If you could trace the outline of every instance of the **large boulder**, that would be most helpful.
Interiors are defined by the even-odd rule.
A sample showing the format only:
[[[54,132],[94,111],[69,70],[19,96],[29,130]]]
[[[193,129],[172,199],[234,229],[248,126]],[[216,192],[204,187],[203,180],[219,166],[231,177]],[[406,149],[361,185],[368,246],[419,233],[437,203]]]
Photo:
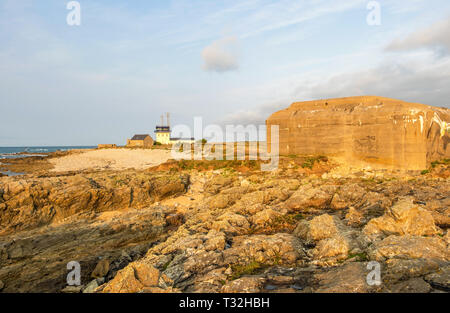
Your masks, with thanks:
[[[271,131],[271,125],[279,125],[279,152],[284,155],[295,154],[316,154],[336,155],[347,161],[353,165],[359,163],[377,165],[384,168],[395,168],[413,170],[422,170],[428,167],[430,162],[450,156],[450,151],[448,126],[450,122],[450,110],[416,103],[408,103],[400,100],[371,96],[364,96],[293,103],[290,107],[273,114],[267,119],[268,143],[269,150],[272,144]]]
[[[440,230],[436,226],[432,214],[428,211],[419,207],[413,203],[413,199],[403,199],[397,203],[384,215],[378,218],[373,219],[364,227],[364,233],[370,237],[376,237],[384,235],[406,235],[429,236],[437,234]]]

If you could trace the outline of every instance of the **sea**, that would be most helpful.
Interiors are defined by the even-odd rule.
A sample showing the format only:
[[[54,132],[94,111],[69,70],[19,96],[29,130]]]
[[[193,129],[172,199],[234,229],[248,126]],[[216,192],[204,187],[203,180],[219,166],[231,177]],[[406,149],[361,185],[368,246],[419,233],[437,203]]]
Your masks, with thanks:
[[[44,154],[42,153],[46,153],[60,151],[65,151],[75,149],[88,149],[97,148],[94,146],[34,146],[30,147],[0,147],[0,159],[8,159],[25,157],[30,156],[39,156]]]
[[[30,147],[0,147],[0,163],[7,164],[7,160],[10,159],[27,157],[36,156],[46,156],[45,152],[46,153],[54,152],[59,151],[65,151],[75,149],[88,149],[97,148],[94,146],[34,146]],[[0,171],[3,174],[9,176],[19,176],[24,174],[8,171]]]

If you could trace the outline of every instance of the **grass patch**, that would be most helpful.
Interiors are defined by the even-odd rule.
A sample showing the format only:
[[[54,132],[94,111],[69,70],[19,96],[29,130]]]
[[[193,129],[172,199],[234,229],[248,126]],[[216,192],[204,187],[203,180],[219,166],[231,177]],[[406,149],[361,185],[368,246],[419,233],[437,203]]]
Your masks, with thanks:
[[[364,252],[361,253],[349,254],[347,259],[357,258],[355,259],[360,262],[365,262],[369,260],[368,255]]]
[[[421,175],[425,175],[430,173],[430,170],[423,170],[422,172],[421,170]]]
[[[431,163],[431,167],[434,168],[439,165],[450,165],[450,159],[444,159],[440,161],[435,161]]]
[[[328,160],[329,159],[325,156],[317,156],[313,157],[307,157],[302,164],[302,168],[307,168],[312,169],[315,163],[318,162],[322,162],[320,161],[327,162]]]
[[[233,280],[237,279],[245,275],[253,275],[259,273],[263,270],[268,267],[268,265],[255,261],[251,261],[250,263],[243,265],[238,264],[232,266],[232,270],[233,272],[230,278]]]

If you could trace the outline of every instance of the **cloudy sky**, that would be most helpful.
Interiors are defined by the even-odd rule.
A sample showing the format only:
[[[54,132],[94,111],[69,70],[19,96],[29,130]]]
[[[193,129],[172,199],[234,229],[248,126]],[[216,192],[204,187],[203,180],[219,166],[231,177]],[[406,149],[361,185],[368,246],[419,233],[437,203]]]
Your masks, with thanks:
[[[132,0],[81,0],[81,26],[67,25],[67,0],[0,0],[0,146],[53,145],[95,145],[99,143],[123,143],[135,133],[152,133],[161,113],[171,112],[172,122],[191,124],[194,116],[202,116],[205,123],[260,124],[273,112],[295,101],[370,94],[446,107],[450,106],[450,0],[380,0],[380,25],[376,25],[376,5],[367,0],[297,0],[293,1],[245,0]]]

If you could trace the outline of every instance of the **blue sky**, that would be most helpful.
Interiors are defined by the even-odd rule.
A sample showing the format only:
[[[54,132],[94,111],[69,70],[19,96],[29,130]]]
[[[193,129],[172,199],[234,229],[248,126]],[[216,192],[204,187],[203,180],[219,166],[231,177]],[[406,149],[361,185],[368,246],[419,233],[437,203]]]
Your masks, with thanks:
[[[288,106],[293,102],[312,99],[372,94],[440,106],[450,106],[450,2],[446,0],[381,0],[381,26],[369,26],[366,21],[368,0],[313,0],[279,1],[257,0],[224,1],[206,0],[160,1],[81,0],[81,26],[70,26],[65,22],[68,12],[65,0],[0,0],[0,146],[47,145],[95,145],[99,143],[123,143],[135,133],[151,133],[163,112],[171,112],[172,122],[191,124],[194,116],[202,116],[205,123],[261,124],[273,112]]]

